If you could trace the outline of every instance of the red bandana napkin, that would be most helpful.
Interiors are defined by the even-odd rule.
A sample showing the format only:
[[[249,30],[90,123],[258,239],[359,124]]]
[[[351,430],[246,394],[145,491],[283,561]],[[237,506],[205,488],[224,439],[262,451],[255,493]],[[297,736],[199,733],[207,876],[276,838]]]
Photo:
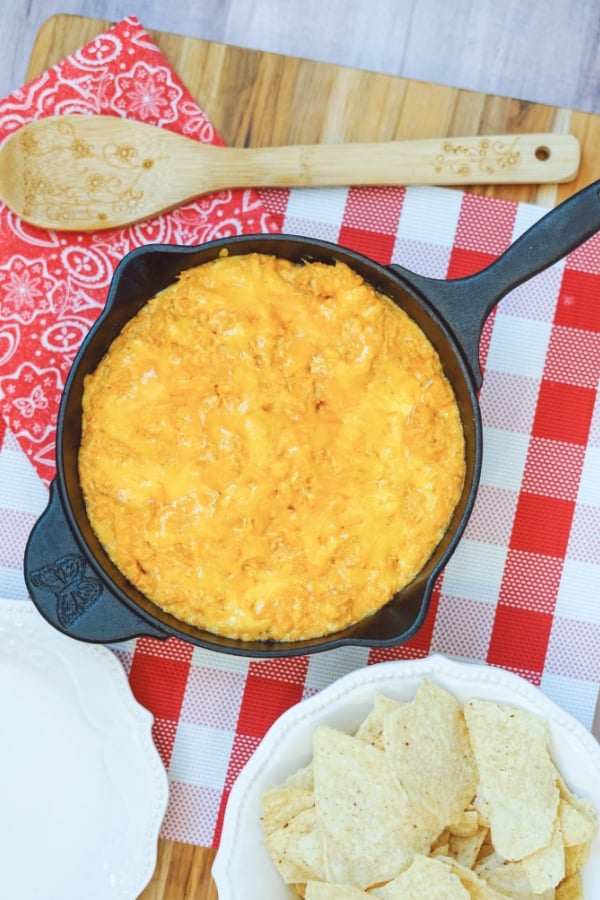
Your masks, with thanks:
[[[45,231],[27,225],[0,203],[0,410],[46,484],[53,478],[56,414],[64,381],[80,343],[103,308],[112,274],[121,257],[136,246],[153,242],[193,244],[238,233],[278,230],[276,220],[265,210],[256,192],[237,190],[211,194],[143,224],[104,232],[71,234]],[[30,120],[58,114],[99,114],[124,116],[170,129],[207,143],[224,143],[138,22],[130,17],[5,100],[0,104],[0,141]]]
[[[507,296],[486,325],[480,350],[486,373],[480,397],[484,430],[484,462],[480,489],[468,528],[436,588],[427,621],[413,640],[400,647],[377,651],[353,647],[307,657],[255,661],[204,651],[178,640],[139,639],[116,648],[137,698],[155,715],[155,740],[169,773],[171,794],[162,836],[192,843],[216,845],[229,788],[270,724],[290,705],[315,692],[350,669],[386,659],[416,658],[435,652],[495,664],[519,672],[590,727],[600,682],[600,404],[600,238],[594,238],[562,262]],[[235,233],[279,230],[340,242],[385,264],[393,261],[426,275],[443,278],[469,274],[490,262],[544,211],[534,207],[436,188],[340,188],[315,190],[229,191],[213,194],[142,225],[95,234],[63,234],[29,228],[0,206],[0,474],[16,466],[24,482],[30,477],[19,457],[25,453],[46,485],[54,475],[55,418],[64,380],[81,340],[102,309],[113,270],[126,251],[149,242],[192,244]],[[220,138],[135,18],[128,18],[0,104],[0,140],[30,119],[57,113],[100,113],[127,116],[182,132],[205,142],[220,143]],[[19,536],[6,551],[0,546],[0,571],[18,570],[32,513],[12,497],[0,516]]]

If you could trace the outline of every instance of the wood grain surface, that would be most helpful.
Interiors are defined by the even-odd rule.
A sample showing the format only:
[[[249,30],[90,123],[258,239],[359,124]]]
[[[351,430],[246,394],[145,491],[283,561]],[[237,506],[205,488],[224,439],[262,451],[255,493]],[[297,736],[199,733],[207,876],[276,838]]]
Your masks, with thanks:
[[[590,182],[600,179],[600,116],[537,104],[519,99],[495,96],[252,50],[161,32],[149,33],[228,145],[254,146],[345,141],[367,141],[481,134],[553,131],[577,135],[582,145],[582,163],[577,180],[561,185],[478,186],[470,189],[477,193],[552,206]],[[142,900],[214,900],[218,894],[209,873],[215,851],[160,839],[155,877],[141,895]],[[33,46],[26,78],[30,80],[98,35],[112,24],[103,20],[56,14],[43,25]]]

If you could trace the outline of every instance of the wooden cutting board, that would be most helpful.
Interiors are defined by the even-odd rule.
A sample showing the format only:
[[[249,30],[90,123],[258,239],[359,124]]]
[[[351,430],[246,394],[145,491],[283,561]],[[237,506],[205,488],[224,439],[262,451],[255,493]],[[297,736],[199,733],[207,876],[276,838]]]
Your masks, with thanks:
[[[254,146],[345,141],[376,141],[397,139],[553,131],[577,135],[582,145],[582,163],[577,180],[558,186],[498,186],[471,188],[473,192],[552,207],[585,185],[600,178],[600,116],[496,96],[266,53],[171,34],[149,31],[154,40],[228,145]],[[155,876],[140,900],[215,900],[217,893],[209,873],[215,851],[161,839]],[[50,18],[42,27],[34,44],[27,73],[28,81],[105,31],[112,22],[60,14]]]

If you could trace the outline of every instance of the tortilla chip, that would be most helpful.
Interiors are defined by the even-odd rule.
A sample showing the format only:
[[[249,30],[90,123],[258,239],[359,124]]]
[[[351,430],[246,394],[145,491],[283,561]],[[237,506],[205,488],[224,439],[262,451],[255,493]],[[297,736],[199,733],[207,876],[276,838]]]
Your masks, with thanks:
[[[487,878],[488,874],[494,871],[499,867],[503,866],[505,862],[504,858],[490,844],[490,852],[480,856],[474,868],[474,870],[480,877]]]
[[[295,816],[314,805],[314,793],[310,790],[283,786],[268,790],[261,798],[263,831],[268,835],[287,824]]]
[[[494,850],[482,860],[477,862],[473,870],[475,875],[494,892],[493,896],[508,897],[523,900],[543,900],[554,897],[554,888],[537,894],[533,893],[531,884],[522,862],[508,862]]]
[[[412,801],[421,804],[430,812],[440,829],[459,820],[463,811],[473,798],[477,787],[477,770],[460,704],[451,693],[425,679],[420,686],[413,701],[402,705],[386,716],[384,722],[384,743],[393,773]]]
[[[433,847],[432,848],[429,854],[429,858],[444,857],[450,856],[449,841],[446,842]]]
[[[584,897],[579,872],[576,872],[565,879],[557,888],[555,892],[555,900],[583,900]]]
[[[325,726],[319,726],[313,735],[314,785],[316,819],[323,836],[328,881],[335,883],[348,883],[362,888],[394,877],[415,852],[427,853],[437,830],[431,826],[424,809],[411,802],[392,776],[383,751],[351,736]]]
[[[584,866],[588,859],[590,854],[591,846],[590,841],[583,844],[565,847],[565,876],[568,877],[575,874]]]
[[[475,864],[488,833],[487,827],[481,826],[474,835],[462,836],[451,834],[448,843],[448,855],[463,867],[471,869]]]
[[[563,842],[566,847],[574,846],[590,842],[595,834],[596,828],[596,824],[595,817],[590,817],[588,810],[574,805],[572,800],[561,797],[559,804],[559,815],[563,836]]]
[[[502,895],[514,898],[521,898],[529,900],[533,895],[529,880],[521,862],[502,862],[493,868],[488,868],[484,875],[480,872],[478,873],[487,883],[491,887]]]
[[[475,797],[471,805],[476,810],[480,824],[490,828],[490,806],[487,800],[479,793]]]
[[[388,883],[369,892],[369,896],[378,900],[421,900],[425,898],[429,900],[470,900],[470,894],[446,862],[422,856],[416,855],[409,866],[400,874]]]
[[[448,829],[444,829],[436,839],[431,843],[429,855],[431,857],[440,855],[444,856],[448,856],[450,833]]]
[[[554,886],[538,892],[534,892],[527,873],[522,862],[510,862],[504,861],[498,855],[494,854],[494,865],[490,864],[484,867],[476,867],[476,874],[493,890],[501,897],[508,897],[520,900],[553,900],[555,892]]]
[[[556,781],[556,771],[548,751],[548,726],[544,719],[526,711],[487,701],[472,700],[465,705],[464,712],[479,774],[479,793],[487,803],[493,844],[502,857],[515,862],[538,851],[550,844],[558,811],[559,790]]]
[[[565,853],[562,832],[559,818],[557,817],[551,842],[548,846],[523,859],[521,863],[528,880],[532,893],[541,894],[554,888],[565,878]]]
[[[477,865],[478,866],[483,864],[487,858],[495,852],[494,848],[491,842],[491,838],[490,834],[488,830],[477,858],[476,864],[473,868],[475,869]]]
[[[451,834],[460,837],[470,837],[478,833],[480,826],[480,817],[476,809],[465,809],[462,813],[460,818],[456,821],[449,824],[448,829]]]
[[[311,807],[297,815],[284,826],[274,831],[266,837],[264,842],[283,881],[288,884],[302,883],[314,880],[325,880],[325,868],[322,837],[317,826],[315,808]]]
[[[594,825],[594,831],[597,826],[597,813],[592,803],[586,799],[575,794],[568,788],[561,775],[557,771],[557,781],[561,798],[567,801],[573,806],[586,818]]]
[[[506,894],[500,894],[488,885],[486,881],[481,878],[471,869],[460,864],[455,860],[449,858],[448,863],[463,885],[469,892],[471,900],[505,900]]]
[[[284,783],[286,787],[310,790],[312,791],[314,787],[313,768],[312,760],[307,765],[299,769],[287,777]]]
[[[384,695],[379,694],[374,697],[372,710],[359,726],[355,734],[357,738],[380,748],[383,749],[383,726],[385,716],[400,705],[398,702]]]
[[[305,900],[361,900],[369,896],[366,892],[351,885],[340,885],[317,882],[310,882],[306,885]]]

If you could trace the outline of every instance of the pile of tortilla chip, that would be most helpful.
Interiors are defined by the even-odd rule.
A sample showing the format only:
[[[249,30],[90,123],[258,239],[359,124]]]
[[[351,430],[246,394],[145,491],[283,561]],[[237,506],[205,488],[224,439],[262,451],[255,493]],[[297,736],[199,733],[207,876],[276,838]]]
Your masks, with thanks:
[[[597,825],[593,805],[569,792],[550,756],[548,727],[545,719],[523,710],[475,698],[462,706],[450,692],[425,679],[411,702],[402,703],[380,694],[375,698],[372,710],[353,736],[323,725],[315,728],[311,763],[262,796],[262,815],[265,843],[283,880],[307,900],[350,900],[367,897],[382,900],[424,898],[429,900],[523,898],[570,900],[583,897],[579,872],[587,858]]]

